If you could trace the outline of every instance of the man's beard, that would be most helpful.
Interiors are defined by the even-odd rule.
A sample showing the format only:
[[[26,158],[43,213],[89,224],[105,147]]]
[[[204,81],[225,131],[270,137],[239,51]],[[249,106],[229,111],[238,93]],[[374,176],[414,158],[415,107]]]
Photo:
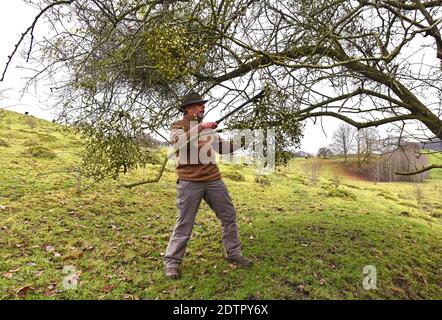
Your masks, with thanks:
[[[204,112],[201,112],[196,114],[196,119],[197,117],[198,122],[202,122],[202,121],[204,118]]]
[[[184,116],[191,120],[195,121],[195,120],[199,123],[201,123],[204,118],[204,114],[206,113],[202,112],[200,112],[196,113],[192,115],[188,114]]]

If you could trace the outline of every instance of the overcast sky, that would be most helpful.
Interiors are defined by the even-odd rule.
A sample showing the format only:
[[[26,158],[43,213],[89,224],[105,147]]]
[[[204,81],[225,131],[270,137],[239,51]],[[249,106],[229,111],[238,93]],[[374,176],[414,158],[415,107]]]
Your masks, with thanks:
[[[10,66],[4,82],[0,82],[0,90],[9,89],[3,93],[4,98],[0,99],[0,107],[10,110],[22,113],[26,111],[37,117],[52,120],[54,118],[54,111],[45,107],[44,96],[37,92],[45,89],[33,90],[32,94],[26,94],[22,97],[20,92],[24,84],[24,78],[28,74],[24,70],[20,70],[17,66],[29,67],[23,58],[16,56],[13,60]],[[0,0],[0,32],[1,36],[0,57],[0,69],[2,72],[8,56],[14,48],[14,44],[18,41],[21,33],[25,31],[32,22],[38,11],[19,0]],[[327,117],[318,120],[315,126],[311,120],[307,120],[301,147],[302,150],[315,154],[320,147],[328,145],[333,132],[339,123],[339,120]],[[37,36],[43,34],[45,25],[41,23],[37,25]],[[209,114],[208,120],[216,120],[214,114]]]

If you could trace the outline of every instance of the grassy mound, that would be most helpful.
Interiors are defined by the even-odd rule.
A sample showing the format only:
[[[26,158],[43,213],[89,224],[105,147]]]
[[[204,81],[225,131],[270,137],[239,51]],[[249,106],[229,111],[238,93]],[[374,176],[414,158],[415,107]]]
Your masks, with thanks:
[[[245,181],[245,177],[241,172],[237,171],[228,171],[224,173],[223,174],[222,176],[231,180],[236,181]]]
[[[255,178],[255,182],[262,186],[270,186],[271,184],[271,179],[269,175],[256,175]]]
[[[329,189],[329,190],[326,195],[329,197],[335,197],[350,200],[356,200],[356,196],[348,190],[340,188],[335,188],[333,189]]]
[[[56,158],[56,153],[50,149],[42,146],[35,146],[27,149],[26,149],[24,153],[29,156],[39,158],[44,158],[51,159]]]

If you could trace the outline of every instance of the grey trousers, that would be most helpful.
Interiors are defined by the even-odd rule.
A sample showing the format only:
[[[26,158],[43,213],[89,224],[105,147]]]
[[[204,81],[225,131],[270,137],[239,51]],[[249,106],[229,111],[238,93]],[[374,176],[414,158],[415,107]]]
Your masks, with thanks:
[[[171,237],[169,241],[165,256],[165,262],[166,266],[180,266],[185,252],[186,246],[191,234],[196,214],[203,198],[221,221],[222,229],[222,241],[228,257],[238,257],[242,256],[241,246],[236,221],[236,212],[226,186],[221,178],[215,181],[203,182],[177,180],[177,191],[176,204],[178,211],[178,218]]]

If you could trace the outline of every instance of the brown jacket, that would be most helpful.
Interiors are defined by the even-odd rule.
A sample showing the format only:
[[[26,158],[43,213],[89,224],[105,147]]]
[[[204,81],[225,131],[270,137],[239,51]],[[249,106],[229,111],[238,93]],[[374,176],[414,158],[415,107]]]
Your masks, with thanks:
[[[221,174],[216,163],[215,155],[213,151],[223,154],[231,153],[240,148],[240,146],[224,140],[212,130],[203,130],[201,124],[185,115],[182,119],[172,124],[171,128],[170,139],[174,146],[181,146],[179,150],[176,154],[176,170],[178,179],[194,181],[213,181],[221,178]]]

